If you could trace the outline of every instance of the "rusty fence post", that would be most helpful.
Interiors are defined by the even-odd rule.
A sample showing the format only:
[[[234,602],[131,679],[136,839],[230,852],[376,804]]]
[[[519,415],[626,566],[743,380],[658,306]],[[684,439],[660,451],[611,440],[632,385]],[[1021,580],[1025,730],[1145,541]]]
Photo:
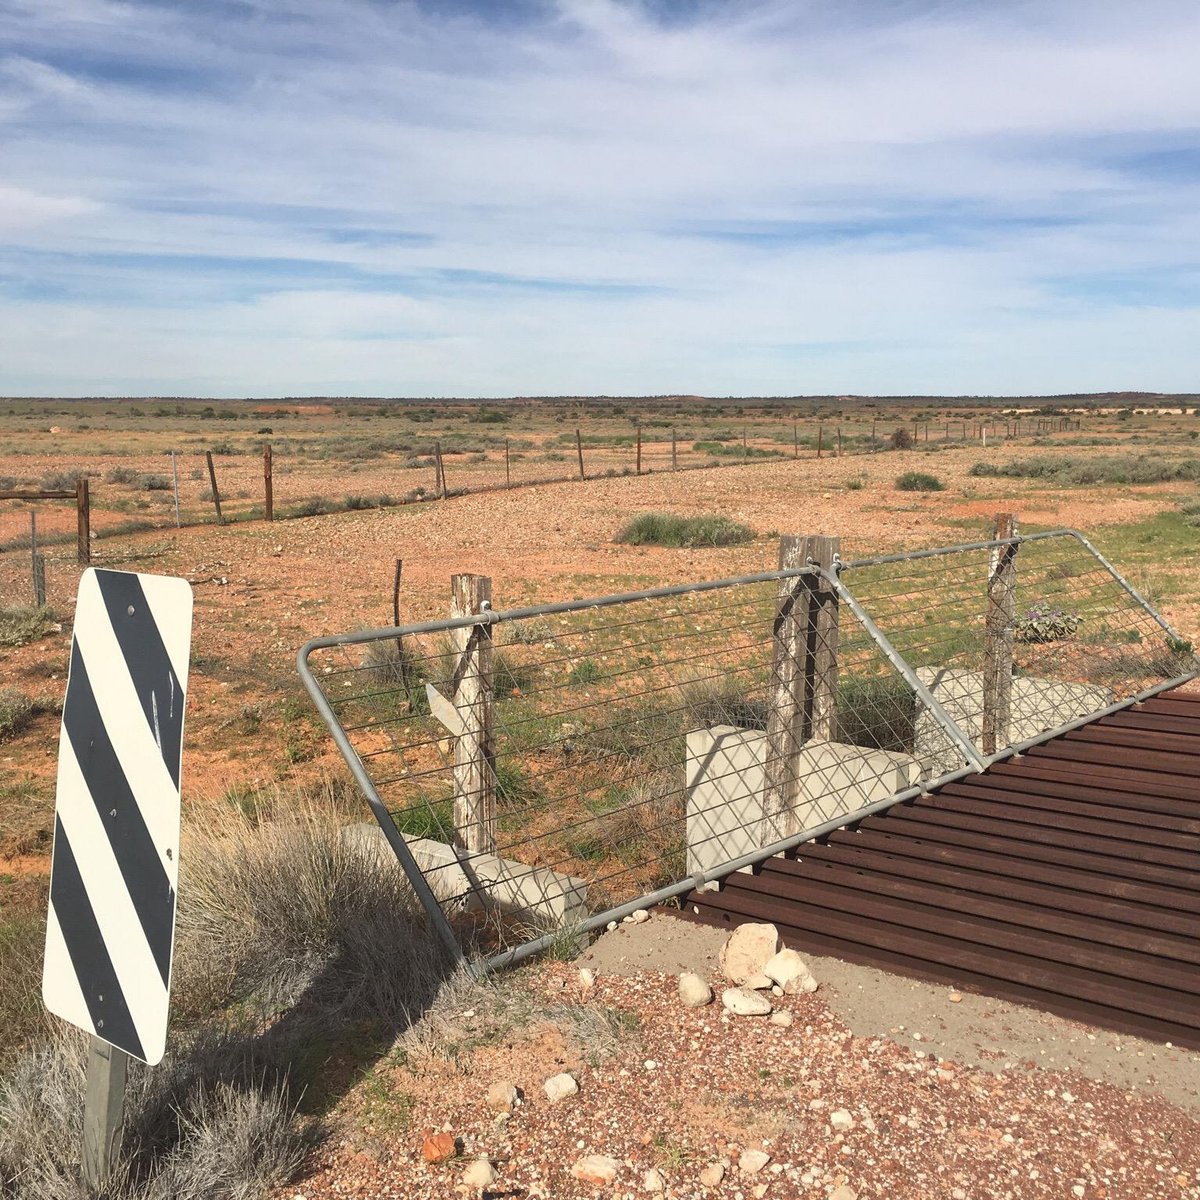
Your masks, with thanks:
[[[1013,644],[1016,609],[1017,543],[995,547],[991,550],[987,586],[987,607],[985,625],[982,731],[981,749],[985,755],[991,755],[1008,744],[1010,734],[1013,670]],[[1014,513],[997,513],[994,519],[993,539],[997,541],[1018,536],[1018,519]]]
[[[582,482],[586,478],[585,474],[584,461],[580,429],[577,427],[576,432],[577,452],[578,462],[579,478]]]
[[[77,560],[80,565],[89,566],[91,561],[90,536],[90,497],[88,476],[81,474],[76,482],[77,528]]]
[[[456,628],[451,634],[457,659],[454,665],[454,703],[462,726],[454,745],[454,824],[458,841],[469,853],[495,853],[497,822],[493,733],[493,651],[491,626],[483,623]],[[492,596],[491,578],[470,574],[457,574],[452,577],[452,617],[476,616],[490,608]]]
[[[435,488],[438,499],[446,499],[448,494],[446,480],[444,464],[440,440],[435,440]]]
[[[264,473],[265,503],[264,509],[265,513],[265,518],[268,522],[272,522],[274,517],[273,502],[273,476],[272,447],[268,442],[264,447],[263,455]]]

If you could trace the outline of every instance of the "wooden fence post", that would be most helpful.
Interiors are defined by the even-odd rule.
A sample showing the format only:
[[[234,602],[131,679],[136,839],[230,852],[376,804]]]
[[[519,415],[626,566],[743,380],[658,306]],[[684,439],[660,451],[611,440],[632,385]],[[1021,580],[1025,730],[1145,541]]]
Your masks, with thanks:
[[[774,621],[770,708],[767,721],[767,749],[764,767],[764,823],[761,842],[765,845],[798,832],[795,809],[799,783],[799,755],[808,741],[833,741],[836,735],[839,619],[837,597],[824,580],[807,573],[781,582]],[[779,569],[797,568],[809,563],[831,570],[840,544],[837,537],[813,536],[780,538]]]
[[[1016,609],[1016,558],[1018,543],[992,548],[987,585],[987,608],[985,626],[982,730],[981,749],[986,756],[1007,745],[1010,734],[1014,628]],[[997,513],[994,519],[993,541],[1018,536],[1018,519],[1014,513]]]
[[[678,470],[677,461],[677,441],[676,430],[672,426],[671,437],[671,453],[672,471]]]
[[[636,454],[635,473],[640,476],[642,472],[642,438],[640,421],[636,427]]]
[[[984,625],[983,672],[983,737],[980,741],[984,754],[993,754],[1007,744],[1013,705],[1013,627],[1016,616],[1016,545],[992,547],[988,573],[988,611]],[[992,525],[992,539],[1015,538],[1019,528],[1015,512],[997,512]]]
[[[435,440],[435,486],[438,499],[447,499],[447,489],[444,465],[440,440]]]
[[[793,430],[794,452],[793,458],[798,460],[799,456],[798,435],[798,427],[797,423],[793,423]]]
[[[577,450],[579,477],[581,481],[585,480],[585,476],[584,461],[580,429],[577,427],[576,432]]]
[[[798,764],[804,741],[804,671],[807,655],[807,643],[803,597],[807,592],[804,575],[780,581],[773,627],[773,645],[764,770],[763,822],[759,843],[764,846],[780,840],[794,832],[794,811],[798,788]],[[779,546],[779,566],[781,570],[802,567],[806,560],[806,540],[800,537],[783,536]]]
[[[505,438],[505,464],[506,488],[511,488],[510,448],[510,441],[508,437]]]
[[[823,425],[819,424],[818,428],[817,451],[817,458],[821,460],[823,449]]]
[[[808,740],[836,741],[839,635],[840,637],[838,596],[824,579],[807,577],[807,635],[806,682],[804,700],[805,729]],[[803,539],[805,560],[810,559],[816,565],[832,573],[840,547],[839,537],[811,536]]]
[[[841,458],[843,451],[842,428],[839,423],[837,430],[837,457]]]
[[[493,652],[491,626],[477,623],[453,630],[450,637],[458,659],[454,665],[454,703],[463,727],[454,745],[454,824],[458,841],[469,853],[495,853],[497,818],[495,787],[495,760],[493,742]],[[492,595],[491,578],[469,574],[452,575],[452,617],[475,616],[490,607]]]
[[[77,560],[80,565],[90,565],[91,560],[90,537],[90,504],[89,483],[87,475],[77,476],[76,489],[77,521]]]
[[[206,451],[206,462],[209,475],[212,494],[215,507],[218,524],[225,525],[222,511],[218,486],[215,471],[212,452]]]
[[[273,489],[272,466],[272,448],[268,442],[264,447],[263,457],[264,461],[265,509],[265,519],[269,522],[273,522]]]

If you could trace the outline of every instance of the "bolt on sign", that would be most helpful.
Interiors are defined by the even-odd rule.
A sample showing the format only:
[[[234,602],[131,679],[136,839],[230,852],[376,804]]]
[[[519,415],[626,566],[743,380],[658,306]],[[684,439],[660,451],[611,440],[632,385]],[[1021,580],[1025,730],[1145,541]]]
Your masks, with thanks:
[[[153,1065],[165,1051],[179,863],[181,757],[192,616],[192,589],[184,579],[89,568],[81,577],[60,739],[56,811],[42,996],[48,1010],[120,1051]]]

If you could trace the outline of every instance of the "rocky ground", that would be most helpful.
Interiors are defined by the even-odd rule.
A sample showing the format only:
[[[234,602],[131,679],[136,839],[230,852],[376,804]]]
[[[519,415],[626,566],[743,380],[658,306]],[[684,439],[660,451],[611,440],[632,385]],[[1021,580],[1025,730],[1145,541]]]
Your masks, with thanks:
[[[675,947],[665,955],[672,969],[681,965],[679,922],[661,914],[635,930],[623,926],[577,964],[546,963],[455,995],[406,1036],[334,1109],[335,1134],[314,1157],[308,1176],[279,1194],[279,1200],[329,1200],[346,1197],[706,1197],[910,1198],[914,1199],[1200,1197],[1200,1124],[1195,1103],[1198,1056],[1028,1014],[1026,1028],[1014,1034],[1016,1007],[940,989],[944,1010],[969,1002],[995,1019],[974,1021],[974,1036],[955,1047],[927,1006],[918,1010],[927,1027],[882,1028],[859,1012],[848,1022],[854,984],[845,964],[836,986],[819,978],[823,961],[778,954],[773,927],[743,926],[729,948],[696,942],[693,973],[650,970],[637,961],[658,938]],[[1115,1065],[1148,1049],[1156,1066],[1131,1082]],[[1049,1063],[1030,1037],[1058,1047],[1062,1065]],[[1155,1079],[1165,1079],[1176,1104],[1161,1095]]]

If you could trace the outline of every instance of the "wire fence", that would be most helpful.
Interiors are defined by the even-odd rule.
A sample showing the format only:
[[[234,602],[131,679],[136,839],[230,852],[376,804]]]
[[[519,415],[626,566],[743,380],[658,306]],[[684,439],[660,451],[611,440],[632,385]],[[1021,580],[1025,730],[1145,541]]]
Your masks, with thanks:
[[[398,856],[447,939],[472,957],[511,958],[614,919],[646,903],[688,890],[858,816],[967,773],[1008,748],[1196,672],[1191,650],[1084,542],[1069,534],[1003,540],[927,554],[838,563],[833,539],[787,539],[779,572],[508,612],[491,611],[488,580],[455,577],[455,618],[313,642],[301,652],[300,671],[380,821],[349,830],[367,852]]]

